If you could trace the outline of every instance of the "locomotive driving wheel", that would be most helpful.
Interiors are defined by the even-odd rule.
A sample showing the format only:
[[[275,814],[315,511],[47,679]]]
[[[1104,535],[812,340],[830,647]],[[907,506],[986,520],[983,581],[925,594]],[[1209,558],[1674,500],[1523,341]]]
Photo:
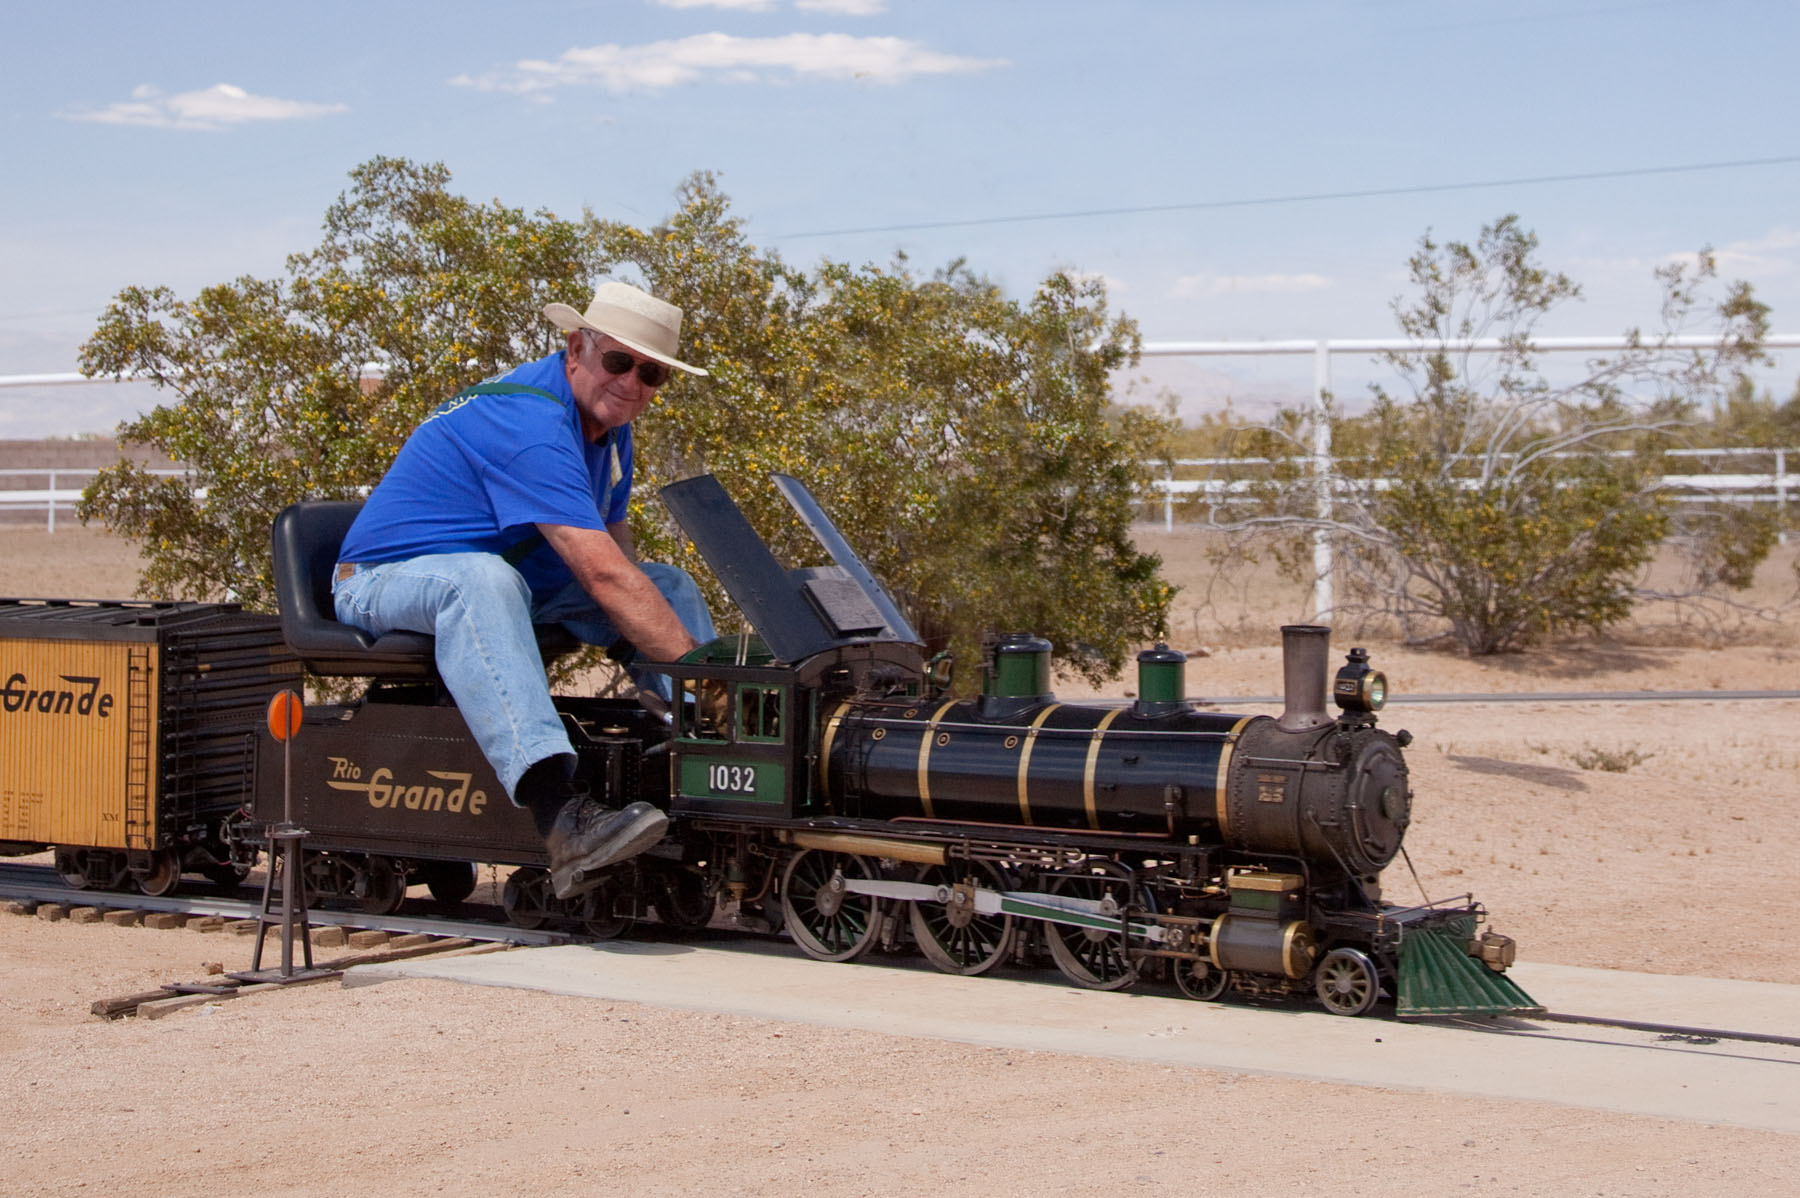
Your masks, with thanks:
[[[852,960],[870,949],[880,932],[881,910],[879,898],[850,892],[845,884],[851,880],[872,880],[879,875],[875,863],[861,856],[809,849],[794,855],[785,870],[782,883],[782,910],[791,936],[804,952],[819,960],[838,962]]]
[[[999,871],[990,863],[972,862],[964,866],[925,866],[917,881],[937,887],[944,901],[924,901],[909,903],[911,928],[920,950],[935,968],[947,973],[972,976],[987,973],[1009,957],[1014,941],[1014,920],[1009,914],[977,914],[973,898],[976,888],[1004,889]]]
[[[1109,991],[1127,988],[1138,980],[1138,970],[1128,953],[1128,943],[1123,931],[1055,923],[1046,924],[1045,936],[1051,955],[1059,969],[1073,983],[1084,988]],[[1049,893],[1110,904],[1121,920],[1133,897],[1129,871],[1111,860],[1098,860],[1079,865],[1053,880]]]
[[[1327,954],[1315,971],[1315,992],[1325,1009],[1336,1015],[1351,1017],[1363,1015],[1373,1008],[1380,995],[1379,977],[1373,961],[1361,951],[1353,948],[1340,947]]]

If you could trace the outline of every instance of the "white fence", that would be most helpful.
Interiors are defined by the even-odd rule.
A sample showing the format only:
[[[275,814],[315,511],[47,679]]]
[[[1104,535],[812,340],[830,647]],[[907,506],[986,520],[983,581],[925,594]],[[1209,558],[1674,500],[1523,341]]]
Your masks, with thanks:
[[[0,511],[23,510],[42,510],[45,514],[47,532],[54,534],[59,510],[71,513],[82,497],[83,488],[59,485],[74,476],[88,478],[98,473],[103,467],[45,467],[41,468],[0,468],[0,478],[42,478],[47,484],[42,488],[0,489]],[[171,477],[184,475],[186,471],[180,469],[160,468],[146,471],[152,474]]]
[[[1147,341],[1140,347],[1143,357],[1231,357],[1306,356],[1312,358],[1315,417],[1312,422],[1311,473],[1320,480],[1330,476],[1332,452],[1327,405],[1331,389],[1331,363],[1334,355],[1373,357],[1379,354],[1421,349],[1419,343],[1402,339],[1321,339],[1269,341]],[[1333,608],[1332,588],[1333,558],[1329,533],[1321,526],[1313,533],[1314,619],[1327,620]],[[1624,349],[1631,343],[1620,337],[1546,337],[1531,340],[1534,353],[1612,352]],[[1509,343],[1497,338],[1447,340],[1424,347],[1460,353],[1494,353],[1509,348]],[[1705,336],[1673,336],[1649,343],[1668,349],[1710,350],[1718,347],[1719,339]],[[1764,348],[1772,350],[1800,349],[1800,334],[1770,334],[1763,339]],[[1320,488],[1321,515],[1329,517],[1331,498],[1328,489]],[[1165,502],[1172,507],[1172,496]]]
[[[1773,503],[1785,510],[1790,500],[1800,496],[1800,474],[1790,470],[1790,463],[1800,464],[1800,448],[1725,447],[1663,450],[1665,457],[1701,459],[1744,457],[1773,458],[1773,471],[1757,473],[1674,473],[1662,475],[1655,485],[1657,489],[1678,492],[1688,502]],[[1254,479],[1209,477],[1175,478],[1176,470],[1238,468],[1271,464],[1267,459],[1197,458],[1177,460],[1166,466],[1163,478],[1151,482],[1152,490],[1161,496],[1165,531],[1173,531],[1178,500],[1198,498],[1202,501],[1221,503],[1256,486]],[[1387,489],[1392,480],[1377,478],[1366,484],[1377,490]],[[1629,451],[1615,451],[1608,456],[1629,456]]]

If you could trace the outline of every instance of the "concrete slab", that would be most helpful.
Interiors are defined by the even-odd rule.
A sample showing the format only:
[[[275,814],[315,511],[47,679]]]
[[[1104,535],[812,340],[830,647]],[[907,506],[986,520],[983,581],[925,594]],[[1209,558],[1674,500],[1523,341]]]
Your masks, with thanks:
[[[1154,993],[1099,993],[1072,988],[1055,976],[961,978],[907,962],[832,965],[811,961],[789,946],[617,942],[517,950],[475,958],[425,958],[353,968],[342,983],[353,987],[398,978],[434,978],[999,1047],[1060,1052],[1343,1083],[1547,1102],[1678,1119],[1800,1133],[1800,1049],[1777,1045],[1663,1039],[1650,1033],[1522,1020],[1398,1022],[1339,1018],[1304,1008],[1201,1003]],[[1525,964],[1515,974],[1522,985],[1553,1011],[1742,1031],[1800,1036],[1800,987]]]

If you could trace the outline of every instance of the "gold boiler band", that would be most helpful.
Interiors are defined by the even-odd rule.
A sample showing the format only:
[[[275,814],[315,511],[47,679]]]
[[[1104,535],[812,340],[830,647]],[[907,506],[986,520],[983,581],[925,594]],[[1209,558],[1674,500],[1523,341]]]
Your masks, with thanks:
[[[1039,730],[1049,716],[1062,705],[1053,703],[1043,709],[1032,722],[1025,737],[1017,773],[1017,798],[1022,822],[1028,826],[1033,825],[1028,798],[1028,773],[1031,756]]]
[[[1097,763],[1102,740],[1107,730],[1113,722],[1125,709],[1113,708],[1108,712],[1094,729],[1088,748],[1083,778],[1083,800],[1090,830],[1099,830],[1100,826],[1097,809],[1096,786]]]
[[[936,730],[941,719],[959,701],[952,699],[943,704],[935,711],[926,725],[921,736],[917,770],[917,789],[923,815],[927,818],[934,818],[930,793],[929,774],[929,758],[935,739]]]

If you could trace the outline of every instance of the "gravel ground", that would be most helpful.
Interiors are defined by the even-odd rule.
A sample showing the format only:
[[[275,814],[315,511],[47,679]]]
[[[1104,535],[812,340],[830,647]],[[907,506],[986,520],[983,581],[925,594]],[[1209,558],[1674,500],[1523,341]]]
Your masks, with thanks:
[[[1266,1193],[1771,1194],[1791,1192],[1794,1136],[1571,1109],[1026,1053],[422,980],[347,991],[325,984],[194,1008],[158,1021],[101,1022],[87,1014],[92,1000],[199,977],[208,961],[244,968],[250,948],[237,937],[0,917],[0,1142],[7,1190],[23,1193],[166,1191],[680,1193],[1109,1193],[1157,1188]],[[1474,892],[1530,960],[1800,983],[1785,936],[1800,919],[1796,702],[1394,707],[1386,723],[1412,730],[1417,817],[1407,844],[1421,883],[1397,869],[1384,880],[1390,896]],[[1608,644],[1577,642],[1491,664],[1370,644],[1398,688],[1425,691],[1792,688],[1799,652],[1782,624],[1765,644],[1690,645],[1664,633]],[[20,595],[130,595],[131,559],[111,537],[80,530],[0,532]],[[1261,645],[1216,649],[1190,666],[1191,693],[1267,694],[1280,689],[1277,654]]]

